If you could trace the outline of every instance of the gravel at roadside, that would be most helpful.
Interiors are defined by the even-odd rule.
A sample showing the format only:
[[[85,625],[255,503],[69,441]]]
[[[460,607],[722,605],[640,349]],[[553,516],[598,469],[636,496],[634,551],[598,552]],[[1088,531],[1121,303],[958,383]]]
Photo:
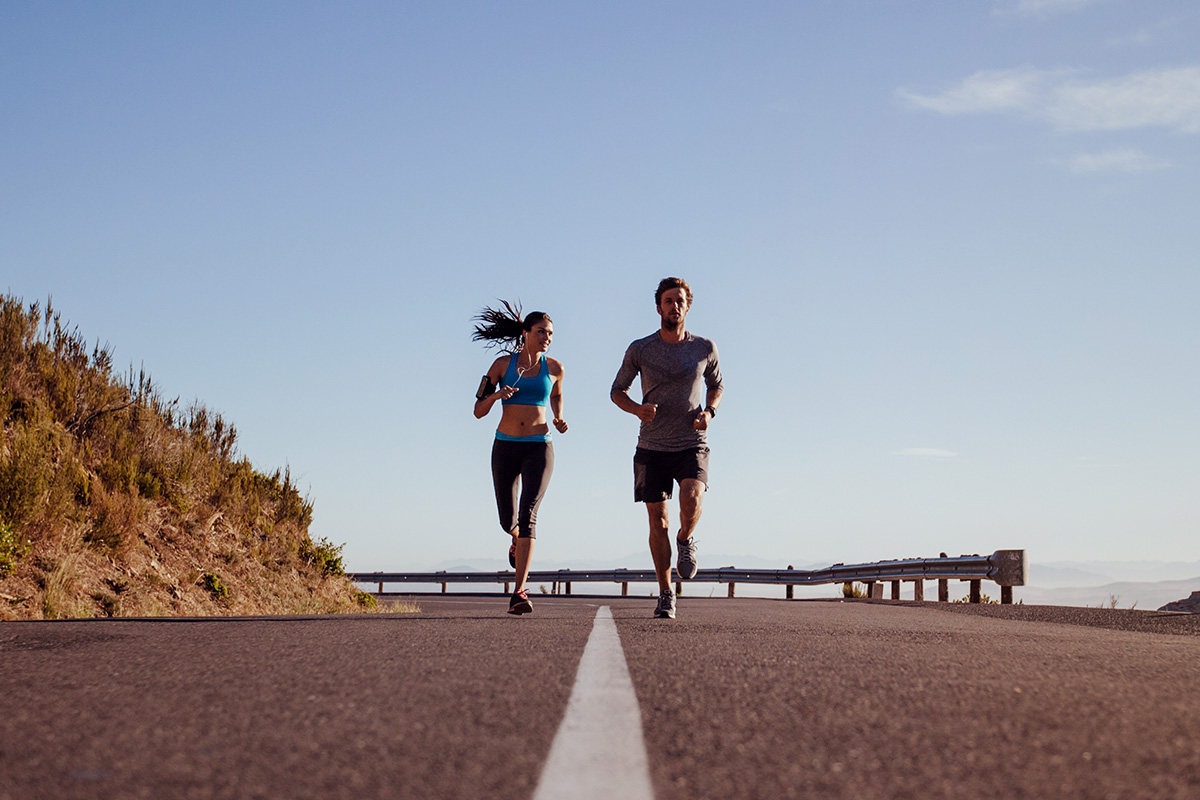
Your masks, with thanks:
[[[1200,636],[1200,614],[1119,609],[1057,606],[940,603],[931,606],[939,610],[954,613],[973,614],[1003,619],[1068,624],[1128,631],[1177,635]]]

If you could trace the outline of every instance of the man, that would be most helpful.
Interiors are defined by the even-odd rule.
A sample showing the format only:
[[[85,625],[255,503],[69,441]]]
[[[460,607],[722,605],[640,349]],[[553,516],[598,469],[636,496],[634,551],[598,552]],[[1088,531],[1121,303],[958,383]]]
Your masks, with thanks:
[[[655,617],[675,619],[676,605],[670,574],[672,553],[668,504],[676,481],[680,487],[677,573],[681,579],[691,579],[697,572],[696,549],[693,534],[700,517],[703,493],[707,490],[709,452],[706,433],[720,404],[723,388],[717,349],[712,341],[687,333],[684,323],[692,301],[692,290],[682,278],[663,278],[656,291],[655,301],[661,322],[658,332],[630,344],[611,390],[611,398],[618,407],[642,420],[634,463],[635,502],[645,502],[649,518],[649,543],[660,591]],[[633,381],[640,374],[643,402],[635,402],[628,393]]]

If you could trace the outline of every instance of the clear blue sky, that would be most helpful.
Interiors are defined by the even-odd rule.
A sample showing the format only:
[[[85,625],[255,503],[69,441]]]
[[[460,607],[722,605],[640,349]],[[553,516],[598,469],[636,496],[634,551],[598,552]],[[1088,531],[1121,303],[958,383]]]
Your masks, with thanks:
[[[312,534],[343,543],[352,569],[419,569],[462,559],[503,558],[508,542],[496,522],[487,460],[497,416],[475,421],[471,397],[491,356],[469,339],[473,313],[502,297],[554,316],[554,355],[565,364],[569,434],[556,437],[557,469],[541,514],[536,562],[648,566],[644,511],[630,501],[636,420],[611,405],[607,391],[627,343],[656,329],[653,287],[666,274],[688,278],[696,293],[688,328],[719,344],[727,396],[712,432],[712,483],[698,536],[703,554],[739,554],[805,565],[1026,547],[1032,559],[1200,559],[1200,313],[1200,7],[1192,0],[1062,0],[726,2],[289,2],[7,2],[0,6],[0,290],[53,304],[89,338],[112,344],[118,366],[145,365],[167,395],[200,400],[238,426],[241,451],[266,472],[287,464],[316,504]]]

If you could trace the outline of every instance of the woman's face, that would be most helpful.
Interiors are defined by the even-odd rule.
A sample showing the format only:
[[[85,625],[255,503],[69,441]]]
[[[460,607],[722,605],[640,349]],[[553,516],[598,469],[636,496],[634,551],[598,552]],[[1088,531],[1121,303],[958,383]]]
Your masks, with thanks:
[[[549,348],[553,334],[553,325],[551,321],[543,319],[532,326],[531,330],[525,331],[525,348],[534,353],[545,353]]]

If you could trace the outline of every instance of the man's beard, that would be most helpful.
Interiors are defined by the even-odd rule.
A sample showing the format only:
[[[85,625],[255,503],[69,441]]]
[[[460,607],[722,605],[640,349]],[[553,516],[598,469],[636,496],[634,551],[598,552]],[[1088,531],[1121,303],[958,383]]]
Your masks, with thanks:
[[[683,316],[673,318],[670,314],[663,317],[663,327],[668,330],[674,332],[680,330],[683,326]]]

